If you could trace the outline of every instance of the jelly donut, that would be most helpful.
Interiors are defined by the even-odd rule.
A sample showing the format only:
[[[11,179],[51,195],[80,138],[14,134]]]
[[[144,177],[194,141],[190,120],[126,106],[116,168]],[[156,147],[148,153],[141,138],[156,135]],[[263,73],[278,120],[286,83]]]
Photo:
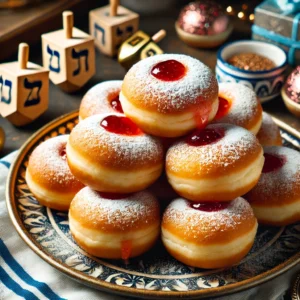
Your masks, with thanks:
[[[86,187],[76,195],[71,204],[69,212],[69,220],[70,230],[75,240],[84,250],[93,255],[104,258],[117,259],[127,259],[141,254],[150,249],[157,239],[160,233],[160,211],[158,201],[151,193],[144,191],[128,195],[101,193]]]
[[[153,56],[140,61],[129,70],[124,79],[120,95],[120,99],[125,115],[134,121],[143,131],[157,136],[168,137],[173,137],[182,136],[197,127],[204,127],[208,122],[214,118],[218,108],[218,85],[215,77],[209,68],[200,61],[186,55],[172,54],[162,54]]]
[[[244,194],[253,188],[257,182],[261,173],[264,161],[262,148],[255,136],[244,128],[229,124],[212,124],[201,130],[197,130],[186,137],[169,148],[166,159],[166,171],[168,179],[171,185],[178,194],[190,200],[197,201],[229,201]]]
[[[257,137],[262,146],[281,146],[282,144],[282,139],[280,133],[280,131],[276,123],[275,123],[270,115],[264,112],[263,111],[263,116],[262,123],[261,127],[257,135]]]
[[[254,91],[248,87],[242,84],[238,83],[219,83],[219,107],[213,123],[227,123],[236,125],[244,128],[250,131],[254,134],[257,134],[261,126],[262,120],[262,108],[260,103]]]
[[[91,88],[84,96],[81,102],[79,110],[79,119],[82,120],[90,116],[97,114],[108,113],[112,112],[112,113],[116,112],[123,113],[122,107],[119,100],[119,94],[121,89],[122,81],[120,80],[114,80],[110,81],[106,81],[98,84]]]
[[[297,151],[289,148],[277,146],[266,146],[264,149],[265,162],[260,179],[257,185],[245,196],[251,205],[257,218],[259,223],[270,225],[279,226],[287,225],[295,222],[300,221],[300,153]]]
[[[119,114],[102,114],[92,116],[82,121],[72,130],[67,146],[67,157],[70,168],[75,177],[95,190],[103,192],[126,193],[136,192],[144,189],[150,185],[160,176],[163,166],[163,148],[161,142],[156,138],[146,134],[139,129],[132,121],[123,115]]]
[[[66,146],[69,135],[62,135],[47,140],[36,147],[30,156],[26,172],[26,181],[30,190],[41,204],[48,207],[59,210],[68,210],[71,201],[77,192],[85,186],[73,176],[68,166],[66,156]]]
[[[250,250],[253,244],[257,230],[257,222],[252,209],[248,202],[239,196],[238,198],[230,202],[195,203],[181,198],[175,200],[168,206],[163,215],[162,226],[162,241],[168,252],[176,259],[190,266],[208,269],[228,267],[239,262]]]

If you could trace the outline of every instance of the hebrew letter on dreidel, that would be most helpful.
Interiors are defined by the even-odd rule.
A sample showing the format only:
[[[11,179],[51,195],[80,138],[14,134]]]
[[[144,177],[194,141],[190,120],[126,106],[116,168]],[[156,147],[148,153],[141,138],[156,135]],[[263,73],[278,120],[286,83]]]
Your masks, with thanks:
[[[97,40],[98,38],[98,32],[99,30],[102,35],[102,37],[101,41],[104,46],[105,42],[105,30],[100,26],[96,23],[94,23],[94,36]]]
[[[133,26],[127,26],[126,29],[127,32],[131,34],[133,33]]]
[[[122,31],[120,27],[117,27],[116,32],[117,37],[118,36],[122,36],[123,34],[123,29]]]
[[[39,81],[30,82],[27,77],[24,80],[24,88],[30,90],[30,91],[26,100],[24,104],[24,107],[27,107],[39,104],[40,102],[40,95],[39,95],[42,85],[42,81],[38,80]],[[32,93],[35,88],[37,88],[37,90],[36,97],[33,97],[31,98]]]
[[[6,79],[4,82],[2,76],[0,76],[0,80],[1,90],[0,88],[1,94],[1,102],[3,102],[7,104],[10,104],[11,102],[12,84],[12,82],[11,81]],[[5,98],[3,94],[5,93],[3,91],[5,86],[9,87],[8,88],[8,98]]]
[[[54,50],[51,49],[49,45],[47,45],[47,53],[50,55],[49,66],[50,71],[58,73],[60,72],[60,55],[58,51]],[[53,61],[52,61],[54,57],[57,57],[57,67],[53,67],[52,65]]]
[[[153,49],[149,49],[146,53],[147,57],[153,56],[157,54],[157,52]]]
[[[85,71],[87,71],[89,70],[88,61],[88,49],[82,50],[78,52],[77,53],[74,47],[72,50],[72,57],[73,59],[77,59],[78,63],[78,65],[77,69],[73,71],[73,76],[75,76],[79,74],[81,70],[81,67],[80,58],[83,57],[85,58]]]

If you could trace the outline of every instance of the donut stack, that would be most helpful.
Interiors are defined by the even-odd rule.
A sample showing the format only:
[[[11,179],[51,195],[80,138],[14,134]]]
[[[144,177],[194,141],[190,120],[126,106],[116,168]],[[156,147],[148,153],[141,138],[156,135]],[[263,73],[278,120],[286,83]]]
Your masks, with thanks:
[[[269,194],[260,192],[259,188],[267,186],[268,190],[279,181],[278,171],[290,175],[289,179],[300,174],[300,163],[293,169],[285,157],[299,152],[289,154],[289,149],[277,146],[279,155],[273,148],[265,148],[266,153],[280,156],[280,163],[265,155],[262,145],[282,145],[278,128],[269,116],[263,113],[261,106],[254,92],[241,84],[223,83],[219,85],[210,69],[198,60],[185,55],[165,54],[151,57],[140,61],[129,70],[123,81],[107,81],[94,86],[83,98],[79,112],[80,121],[68,138],[64,149],[56,150],[72,178],[85,186],[74,196],[69,209],[69,221],[71,233],[78,244],[89,253],[103,258],[126,259],[139,255],[151,248],[161,234],[163,244],[171,255],[187,265],[202,268],[218,268],[230,266],[240,261],[252,247],[257,229],[257,219],[265,224],[280,225],[299,220],[299,205],[300,188],[293,195],[289,209],[298,210],[298,215],[289,210],[282,221],[277,223],[273,220],[279,215],[280,195],[270,204],[273,208],[268,210],[266,198]],[[161,214],[155,186],[161,177],[167,178],[168,182],[161,186],[170,191],[170,184],[177,196]],[[31,154],[26,175],[28,186],[38,199],[42,199],[44,194],[38,194],[34,180],[37,149]],[[264,169],[271,173],[271,179],[264,179]],[[51,207],[51,201],[40,202]],[[273,214],[272,221],[268,220],[267,214]],[[250,205],[243,197],[247,196],[254,209]]]

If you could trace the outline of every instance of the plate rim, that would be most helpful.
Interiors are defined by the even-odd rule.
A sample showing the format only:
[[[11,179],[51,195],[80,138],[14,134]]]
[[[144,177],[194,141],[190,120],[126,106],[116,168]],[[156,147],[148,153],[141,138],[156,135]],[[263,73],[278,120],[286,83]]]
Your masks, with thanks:
[[[15,197],[14,193],[16,180],[21,163],[27,153],[29,148],[42,136],[44,131],[50,132],[54,128],[58,127],[61,123],[65,123],[75,118],[78,114],[78,109],[59,117],[46,124],[30,137],[28,139],[20,149],[18,154],[11,166],[7,178],[5,195],[8,213],[13,225],[21,238],[31,249],[34,252],[50,265],[73,279],[96,289],[111,293],[116,293],[122,296],[126,295],[135,297],[152,298],[165,298],[176,297],[192,299],[201,297],[203,299],[213,296],[222,296],[243,291],[260,285],[277,277],[291,269],[295,266],[300,263],[300,252],[292,256],[288,260],[269,270],[263,273],[243,281],[220,287],[190,291],[157,291],[127,287],[114,284],[92,277],[74,269],[67,267],[60,263],[52,256],[44,252],[41,246],[33,240],[18,216],[18,212],[15,205]],[[293,135],[300,139],[300,132],[293,128],[289,125],[270,114],[278,126]]]

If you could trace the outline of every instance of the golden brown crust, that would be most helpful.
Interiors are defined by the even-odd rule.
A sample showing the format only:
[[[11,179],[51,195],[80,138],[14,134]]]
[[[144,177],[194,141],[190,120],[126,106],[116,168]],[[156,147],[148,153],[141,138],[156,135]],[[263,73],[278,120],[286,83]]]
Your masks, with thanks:
[[[148,111],[157,112],[164,114],[181,114],[193,111],[205,104],[214,100],[218,97],[218,87],[217,80],[207,66],[203,65],[201,62],[186,55],[167,54],[148,58],[136,64],[129,70],[124,79],[122,87],[122,93],[132,104],[138,108],[145,109]],[[176,60],[186,66],[186,74],[180,79],[176,81],[164,81],[157,79],[151,75],[151,70],[157,63],[171,59]]]
[[[76,193],[85,186],[73,176],[69,168],[65,157],[60,156],[60,151],[65,148],[67,142],[68,136],[58,136],[58,137],[50,139],[43,143],[38,146],[31,154],[28,162],[27,171],[30,175],[33,181],[40,186],[45,189],[49,190],[53,192],[65,194],[66,193]]]
[[[81,120],[93,115],[112,112],[112,113],[116,112],[111,105],[111,101],[119,95],[121,88],[122,80],[114,80],[112,81],[106,81],[96,85],[91,88],[84,96],[81,102],[79,110],[79,116]]]
[[[274,171],[268,172],[262,172],[257,185],[249,192],[245,196],[249,203],[258,207],[284,207],[285,204],[291,204],[299,201],[300,195],[300,154],[295,150],[289,148],[277,146],[268,146],[263,148],[266,155],[267,154],[274,155],[280,157],[285,161],[282,167]]]
[[[272,119],[272,117],[268,114],[264,112],[263,113],[263,118],[261,127],[258,133],[257,132],[257,137],[262,146],[282,146],[282,139],[280,133],[279,127],[277,125]]]
[[[164,215],[162,223],[162,228],[165,229],[175,236],[187,242],[194,243],[197,245],[204,245],[225,244],[231,242],[235,239],[239,238],[253,230],[256,225],[256,219],[251,209],[244,217],[242,221],[237,216],[232,216],[232,222],[235,223],[235,227],[230,226],[226,226],[226,224],[219,224],[217,233],[214,228],[213,223],[210,219],[203,220],[202,226],[198,227],[192,225],[196,223],[195,222],[192,217],[188,222],[184,223],[176,221],[176,218],[170,218],[166,215]],[[186,228],[188,226],[194,226],[193,227],[192,230],[187,231]],[[203,228],[212,228],[209,230],[203,231]],[[180,218],[180,214],[178,214],[178,218]],[[210,230],[210,234],[206,233]]]
[[[231,105],[228,114],[216,121],[219,123],[228,123],[232,124],[251,130],[258,127],[262,120],[262,112],[263,112],[261,104],[259,100],[256,96],[254,92],[247,87],[241,84],[225,83],[221,83],[219,88],[219,97],[227,100]]]
[[[96,115],[82,121],[71,132],[68,144],[67,151],[69,146],[82,156],[93,165],[96,164],[110,169],[119,170],[128,170],[132,171],[139,170],[145,170],[153,166],[163,164],[163,148],[161,143],[158,139],[143,133],[141,135],[129,136],[111,133],[105,130],[100,124],[106,115]],[[72,164],[70,158],[68,158],[71,168]]]
[[[85,188],[76,195],[72,201],[69,212],[70,217],[77,221],[82,226],[88,229],[100,230],[106,233],[114,233],[127,232],[133,230],[142,230],[151,227],[155,225],[159,226],[160,220],[160,210],[158,201],[150,193],[145,191],[129,195],[130,199],[135,199],[135,202],[128,202],[128,206],[122,209],[121,202],[119,202],[124,200],[101,200],[102,198],[98,193],[88,188]],[[100,203],[105,201],[104,206]],[[141,201],[138,204],[137,201]]]
[[[278,129],[275,137],[270,136],[268,133],[261,129],[258,133],[257,136],[258,139],[261,145],[266,146],[282,146],[282,137],[281,137],[279,129]]]
[[[262,148],[257,139],[241,127],[237,132],[242,130],[241,140],[238,139],[238,135],[234,142],[226,144],[226,133],[224,139],[224,143],[221,139],[220,143],[204,146],[196,147],[188,145],[185,140],[172,146],[168,151],[166,159],[166,169],[167,173],[180,177],[190,179],[202,179],[204,178],[211,179],[222,176],[241,171],[250,166],[263,155]],[[221,124],[214,124],[207,127],[208,128],[226,128],[225,133],[229,127],[232,131],[231,136],[235,134],[234,128],[240,128],[233,125]],[[240,142],[246,137],[248,141],[244,143]]]

